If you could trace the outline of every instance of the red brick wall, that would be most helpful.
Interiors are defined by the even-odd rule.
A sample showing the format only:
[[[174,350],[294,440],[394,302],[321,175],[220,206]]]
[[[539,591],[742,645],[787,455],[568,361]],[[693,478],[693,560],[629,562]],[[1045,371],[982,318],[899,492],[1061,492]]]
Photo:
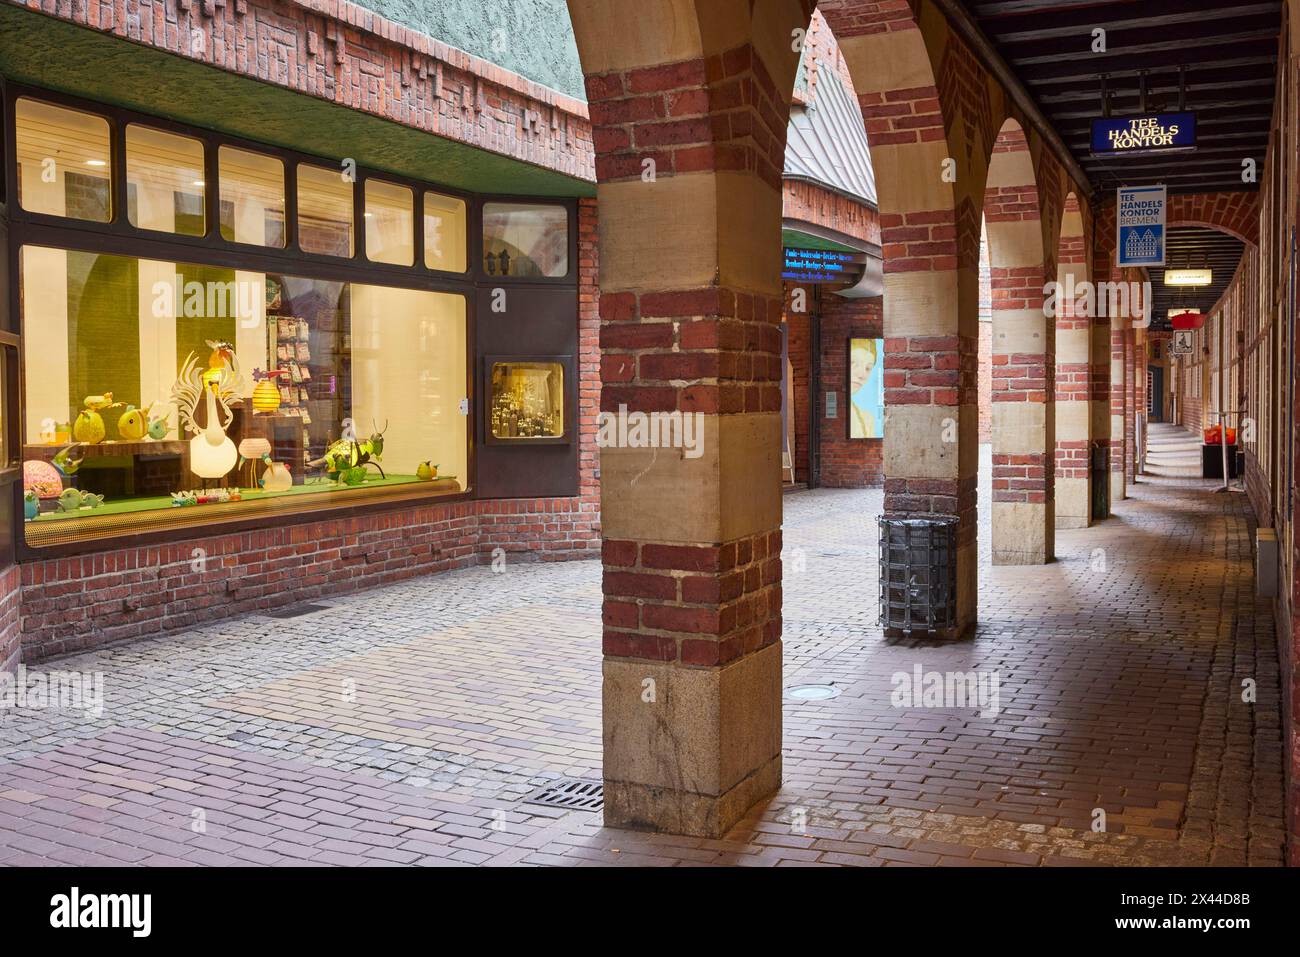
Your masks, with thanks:
[[[422,575],[491,561],[496,547],[505,550],[508,561],[557,560],[600,556],[598,453],[595,440],[600,387],[596,223],[595,200],[583,200],[579,209],[579,443],[580,494],[576,497],[474,501],[390,509],[358,517],[309,521],[259,531],[199,537],[171,545],[121,548],[76,557],[35,561],[21,565],[22,660],[29,661],[111,642],[190,627],[229,616],[284,606]],[[0,665],[6,661],[6,639],[17,616],[16,599],[0,600]],[[9,591],[0,575],[0,595],[11,595]]]
[[[869,206],[808,182],[791,180],[783,180],[783,214],[785,218],[822,226],[876,245],[881,241],[879,214]]]
[[[21,633],[20,620],[20,571],[18,566],[11,566],[0,573],[0,671],[12,671],[19,662]]]
[[[823,294],[819,303],[821,361],[820,389],[816,398],[817,414],[820,418],[821,466],[821,484],[826,487],[851,488],[880,486],[883,482],[883,439],[848,439],[848,342],[850,338],[881,338],[883,334],[883,298],[847,299],[831,294]],[[828,419],[825,415],[825,394],[832,391],[837,394],[837,419]],[[886,390],[890,386],[886,372]]]

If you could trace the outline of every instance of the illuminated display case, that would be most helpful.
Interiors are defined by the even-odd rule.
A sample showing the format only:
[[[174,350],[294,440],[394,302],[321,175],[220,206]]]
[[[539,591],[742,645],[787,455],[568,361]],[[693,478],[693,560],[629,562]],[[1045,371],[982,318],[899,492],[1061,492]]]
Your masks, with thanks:
[[[561,361],[492,361],[489,370],[491,389],[489,412],[489,435],[492,441],[531,441],[563,438],[565,434],[564,407],[564,369]]]
[[[572,367],[572,356],[552,356],[534,357],[489,355],[484,358],[485,381],[488,387],[485,436],[486,443],[497,445],[569,444],[574,426],[567,397]]]

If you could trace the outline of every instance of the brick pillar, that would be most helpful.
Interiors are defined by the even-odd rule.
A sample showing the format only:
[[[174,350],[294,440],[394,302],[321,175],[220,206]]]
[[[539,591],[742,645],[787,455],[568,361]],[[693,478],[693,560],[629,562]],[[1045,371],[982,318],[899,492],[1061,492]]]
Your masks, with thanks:
[[[604,577],[603,688],[605,823],[718,838],[781,781],[780,221],[780,160],[787,111],[756,52],[747,45],[695,59],[623,68],[627,58],[646,57],[644,37],[621,53],[608,48],[641,28],[611,21],[607,6],[592,4],[580,9],[583,35],[608,38],[584,56],[597,157],[601,285],[602,413],[681,413],[699,428],[697,449],[640,447],[636,442],[608,443],[600,450]],[[597,55],[619,66],[611,72],[591,70]],[[645,159],[653,160],[654,177],[646,177]]]
[[[1075,300],[1081,293],[1086,279],[1084,242],[1077,207],[1070,196],[1064,220],[1079,229],[1078,235],[1062,236],[1058,251],[1058,273],[1059,293],[1056,300],[1055,453],[1055,525],[1059,528],[1080,528],[1089,526],[1091,508],[1089,475],[1091,435],[1091,321],[1086,299]]]
[[[1055,409],[1051,401],[1055,368],[1055,323],[1046,317],[1043,291],[1045,270],[1037,193],[1033,186],[990,186],[986,192],[985,215],[991,254],[991,283],[993,314],[992,376],[993,464],[992,541],[994,564],[1037,564],[1052,561],[1054,550]],[[997,183],[992,167],[989,182]]]
[[[885,348],[884,511],[892,516],[954,516],[958,521],[956,626],[948,637],[960,636],[975,624],[977,609],[976,505],[978,458],[978,204],[961,203],[951,184],[924,171],[940,170],[968,152],[964,142],[950,142],[928,50],[909,5],[898,1],[864,6],[853,0],[823,0],[818,5],[835,34],[850,69],[867,130],[879,191],[884,276],[883,325]],[[963,134],[958,123],[951,135],[958,138]]]

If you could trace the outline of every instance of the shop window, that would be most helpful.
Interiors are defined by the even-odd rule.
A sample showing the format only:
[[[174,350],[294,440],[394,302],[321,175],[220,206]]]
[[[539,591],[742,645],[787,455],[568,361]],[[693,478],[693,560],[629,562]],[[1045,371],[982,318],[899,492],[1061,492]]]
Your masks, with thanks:
[[[487,275],[512,278],[561,277],[568,275],[568,215],[565,207],[553,205],[514,203],[486,203],[483,208],[483,270]]]
[[[466,299],[460,295],[30,246],[21,248],[24,385],[23,458],[28,543],[54,544],[155,526],[188,525],[395,494],[463,492],[468,463],[467,418],[460,409],[466,397]]]
[[[219,212],[221,236],[228,241],[264,247],[281,248],[285,247],[285,183],[284,164],[279,159],[222,145],[219,150]]]
[[[355,251],[354,230],[354,183],[341,168],[333,169],[304,164],[297,169],[298,203],[298,232],[299,246],[304,252],[349,258],[353,257]]]
[[[425,265],[429,268],[462,274],[466,269],[467,224],[466,215],[466,203],[460,199],[426,191],[424,195],[424,231]]]
[[[18,200],[22,208],[30,212],[103,223],[112,220],[110,125],[103,118],[24,97],[17,100],[14,113],[16,135],[15,140],[18,168]]]
[[[519,441],[563,438],[564,434],[564,372],[562,363],[555,361],[490,361],[491,398],[489,416],[489,441]]]
[[[409,266],[414,264],[414,238],[413,191],[406,187],[370,178],[365,185],[365,204],[366,256],[372,262]]]
[[[205,178],[204,146],[202,141],[131,123],[126,130],[127,206],[129,223],[138,228],[191,236],[203,236],[205,232]]]

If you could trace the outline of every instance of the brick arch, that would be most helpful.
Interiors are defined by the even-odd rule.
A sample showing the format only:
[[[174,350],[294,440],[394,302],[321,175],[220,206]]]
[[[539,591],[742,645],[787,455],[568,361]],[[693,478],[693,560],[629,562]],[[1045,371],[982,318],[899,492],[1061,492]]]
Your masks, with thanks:
[[[1259,194],[1255,192],[1215,192],[1211,193],[1175,194],[1168,197],[1167,226],[1204,226],[1220,230],[1252,246],[1258,246],[1259,234]]]

